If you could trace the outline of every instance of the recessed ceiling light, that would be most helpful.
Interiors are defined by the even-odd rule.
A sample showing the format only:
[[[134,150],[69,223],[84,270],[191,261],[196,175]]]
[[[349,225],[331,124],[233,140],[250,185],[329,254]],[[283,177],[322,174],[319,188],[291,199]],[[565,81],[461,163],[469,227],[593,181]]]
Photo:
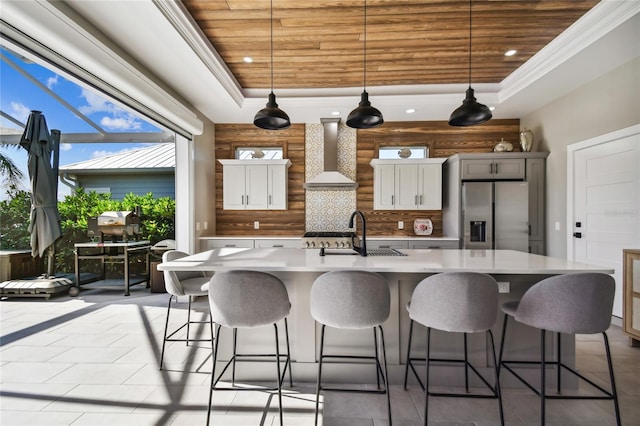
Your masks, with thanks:
[[[406,113],[409,114],[415,113],[416,110],[414,108],[410,108],[406,110]]]
[[[496,110],[495,109],[495,106],[491,106],[488,108],[492,111]]]
[[[341,112],[335,111],[331,113],[333,116],[337,116],[341,114],[339,113]]]
[[[517,52],[517,50],[513,49],[511,49],[507,51],[503,54],[508,57],[511,56],[515,55]]]
[[[243,61],[246,63],[251,63],[253,62],[253,58],[247,56],[243,58]]]

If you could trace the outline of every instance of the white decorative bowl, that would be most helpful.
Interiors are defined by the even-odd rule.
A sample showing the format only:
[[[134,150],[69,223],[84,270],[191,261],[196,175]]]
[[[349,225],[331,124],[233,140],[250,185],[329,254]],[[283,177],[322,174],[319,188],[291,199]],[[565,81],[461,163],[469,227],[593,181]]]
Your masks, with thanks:
[[[433,230],[433,225],[431,220],[429,219],[418,219],[414,220],[414,233],[417,235],[431,235],[431,234]]]

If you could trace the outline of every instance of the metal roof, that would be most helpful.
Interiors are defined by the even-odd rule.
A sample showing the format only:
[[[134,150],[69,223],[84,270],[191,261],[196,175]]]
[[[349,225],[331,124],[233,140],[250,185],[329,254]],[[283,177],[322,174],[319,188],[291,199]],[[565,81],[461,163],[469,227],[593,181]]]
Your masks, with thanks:
[[[104,172],[121,172],[125,171],[134,172],[148,171],[152,169],[156,171],[170,171],[175,170],[175,151],[173,143],[163,143],[145,147],[84,161],[61,166],[59,168],[60,173],[75,174],[89,173],[97,171]]]

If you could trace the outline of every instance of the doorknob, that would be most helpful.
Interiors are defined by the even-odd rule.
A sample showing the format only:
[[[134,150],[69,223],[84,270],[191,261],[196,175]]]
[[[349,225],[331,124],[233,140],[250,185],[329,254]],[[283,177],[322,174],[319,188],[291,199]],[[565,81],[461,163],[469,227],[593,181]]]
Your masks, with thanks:
[[[582,233],[580,232],[574,232],[573,235],[576,238],[582,238]]]

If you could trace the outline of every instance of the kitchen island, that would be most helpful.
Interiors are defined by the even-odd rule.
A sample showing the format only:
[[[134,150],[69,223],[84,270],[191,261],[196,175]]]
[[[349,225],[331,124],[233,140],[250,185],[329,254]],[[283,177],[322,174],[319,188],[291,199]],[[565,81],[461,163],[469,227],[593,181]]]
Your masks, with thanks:
[[[402,383],[409,327],[409,318],[405,307],[416,285],[424,278],[435,273],[459,271],[472,271],[486,273],[495,277],[501,286],[500,303],[519,299],[529,287],[542,279],[554,275],[581,272],[613,273],[612,269],[555,258],[508,250],[400,250],[402,257],[389,250],[388,255],[363,257],[346,250],[327,251],[327,256],[319,256],[319,251],[314,249],[265,248],[261,249],[223,248],[203,252],[174,261],[158,265],[158,270],[199,270],[213,273],[224,270],[245,269],[264,271],[279,277],[286,285],[292,305],[289,323],[294,380],[314,382],[317,369],[316,364],[319,330],[310,314],[309,303],[310,288],[315,278],[325,272],[335,270],[358,269],[378,272],[386,278],[391,292],[391,313],[384,326],[391,383]],[[539,355],[539,332],[520,324],[511,328],[505,355],[510,359],[536,359]],[[327,352],[339,353],[341,348],[349,348],[349,353],[370,354],[372,333],[344,330],[329,330],[325,344]],[[365,383],[375,380],[374,369],[369,366],[339,364],[326,369],[327,379],[338,382]],[[458,357],[462,352],[462,336],[434,332],[432,345],[433,357]],[[272,334],[264,329],[242,331],[239,340],[239,352],[264,347],[267,352],[272,351]],[[490,365],[484,333],[469,336],[469,359],[480,368]],[[458,367],[438,366],[432,370],[432,384],[462,383],[463,375],[449,370]],[[418,326],[414,331],[414,354],[424,354],[425,333]],[[563,341],[563,359],[570,364],[575,352],[575,341],[566,337]],[[501,314],[492,329],[498,346],[502,323]],[[272,370],[266,367],[263,375],[259,366],[250,374],[268,377]],[[548,341],[549,359],[553,359],[555,338]],[[230,333],[222,339],[229,339],[221,348],[230,349]],[[221,353],[223,359],[229,357],[230,351]],[[535,382],[536,370],[532,370],[532,378]]]

